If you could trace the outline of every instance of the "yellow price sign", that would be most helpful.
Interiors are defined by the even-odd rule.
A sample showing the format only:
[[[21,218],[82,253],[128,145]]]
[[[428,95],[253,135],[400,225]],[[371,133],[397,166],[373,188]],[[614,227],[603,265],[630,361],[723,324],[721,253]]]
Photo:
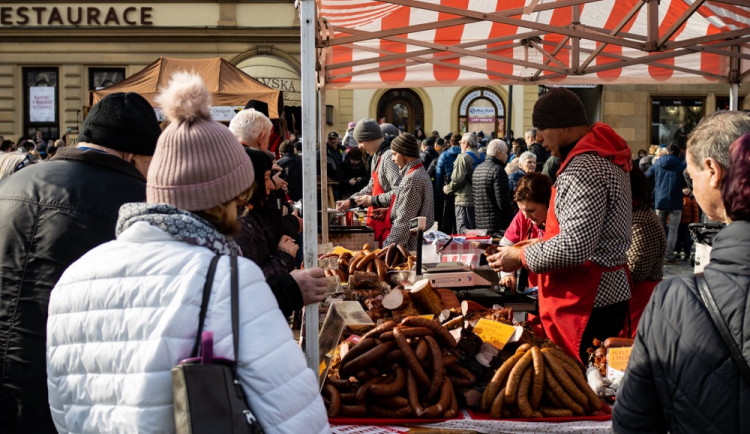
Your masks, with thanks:
[[[429,320],[433,320],[434,316],[433,314],[425,314],[423,315],[419,315],[419,317],[424,318]]]
[[[632,347],[615,347],[608,349],[607,360],[609,367],[612,369],[623,372],[626,370],[629,358],[632,351]]]
[[[323,374],[327,366],[326,362],[324,361],[320,363],[319,368],[319,377]]]
[[[486,319],[483,318],[479,320],[473,330],[473,332],[481,338],[483,342],[486,342],[501,350],[515,332],[516,328],[513,326],[499,322]]]

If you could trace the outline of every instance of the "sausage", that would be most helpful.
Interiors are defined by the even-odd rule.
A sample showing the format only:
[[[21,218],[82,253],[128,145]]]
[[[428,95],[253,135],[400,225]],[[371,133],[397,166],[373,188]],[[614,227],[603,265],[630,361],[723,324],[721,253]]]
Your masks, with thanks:
[[[403,246],[399,244],[396,245],[396,246],[403,257],[404,258],[404,262],[406,262],[410,255],[408,250]]]
[[[342,404],[352,404],[356,403],[356,392],[342,392],[341,395],[340,393],[341,397]]]
[[[520,381],[516,398],[516,404],[519,410],[522,414],[524,418],[534,418],[534,413],[528,399],[528,393],[532,378],[533,369],[527,368]]]
[[[384,360],[389,363],[394,362],[398,362],[402,360],[403,360],[403,354],[400,350],[396,349],[396,350],[391,351],[385,356]]]
[[[409,402],[407,398],[403,396],[399,395],[395,395],[391,396],[374,397],[373,403],[384,407],[397,408],[409,406]],[[404,374],[405,377],[408,374]]]
[[[387,267],[380,258],[376,258],[374,261],[376,267],[376,271],[380,280],[382,281],[386,281],[387,277],[388,268]]]
[[[363,417],[367,416],[367,405],[357,404],[359,405],[342,405],[338,416],[357,417]]]
[[[346,374],[353,372],[357,372],[368,367],[386,355],[390,351],[393,344],[392,342],[385,342],[378,345],[374,348],[359,356],[341,367],[340,372]]]
[[[416,416],[420,417],[429,418],[434,418],[439,416],[445,412],[449,408],[450,404],[450,397],[452,390],[449,379],[445,378],[440,388],[441,393],[438,402],[424,409],[423,413]]]
[[[628,338],[610,337],[603,342],[603,346],[607,349],[614,347],[628,347],[634,345],[634,340]]]
[[[521,354],[515,354],[508,359],[507,359],[495,373],[485,389],[483,393],[480,406],[480,410],[483,412],[488,412],[498,392],[504,384],[506,379],[517,362],[523,355]]]
[[[363,335],[362,338],[363,339],[371,338],[376,339],[383,333],[392,330],[398,324],[394,321],[387,321],[372,329]]]
[[[349,267],[348,271],[350,275],[354,273],[356,271],[358,263],[364,258],[365,254],[361,252],[357,252],[350,261],[349,263]]]
[[[419,400],[418,388],[411,369],[407,373],[407,394],[409,403],[412,409],[413,416],[419,417],[423,414],[424,410]]]
[[[545,417],[572,417],[573,413],[571,410],[562,408],[555,408],[543,406],[539,409],[544,416]]]
[[[335,268],[337,269],[333,269],[334,274],[338,277],[340,282],[346,282],[348,279],[348,277],[345,271],[339,268]]]
[[[371,247],[369,243],[364,243],[362,249],[363,251],[368,252],[371,250]]]
[[[518,347],[515,353],[516,354],[522,354],[531,349],[531,344],[529,343],[524,343]]]
[[[563,367],[563,362],[559,362],[558,359],[551,355],[543,352],[543,354],[545,361],[559,383],[568,394],[577,402],[585,408],[588,404],[588,398],[575,384],[571,379]]]
[[[489,408],[489,413],[492,418],[500,419],[503,415],[503,407],[505,402],[504,398],[505,392],[505,388],[501,389],[492,402]]]
[[[543,393],[544,381],[544,362],[543,353],[535,345],[531,350],[533,366],[533,383],[530,404],[532,409],[536,410],[539,409]]]
[[[472,372],[458,364],[448,365],[447,368],[451,373],[457,374],[460,378],[465,380],[460,387],[468,387],[472,385],[476,382],[476,378]],[[459,386],[458,382],[453,385]],[[467,385],[463,385],[467,383]]]
[[[342,402],[340,393],[337,388],[330,384],[324,385],[323,392],[324,398],[326,398],[329,403],[327,409],[328,417],[335,417],[341,409]]]
[[[400,327],[396,327],[393,331],[396,344],[401,351],[406,362],[407,366],[414,375],[417,382],[422,386],[426,388],[430,387],[430,380],[429,378],[419,363],[414,352],[409,345],[405,338],[401,333]]]
[[[386,266],[390,268],[390,264],[392,263],[395,251],[395,243],[391,243],[388,247],[385,248],[386,253],[385,255],[384,262]]]
[[[432,358],[432,372],[433,376],[430,388],[426,395],[426,400],[432,400],[438,392],[443,381],[444,374],[442,354],[441,350],[434,338],[430,336],[423,336],[428,345]]]
[[[418,327],[426,327],[432,329],[435,333],[436,338],[442,342],[447,348],[455,348],[457,344],[456,340],[448,330],[437,322],[422,317],[410,316],[403,319],[401,323],[402,325]]]
[[[407,404],[408,405],[402,407],[394,408],[384,407],[374,404],[370,404],[367,406],[369,415],[379,418],[395,419],[402,418],[406,418],[412,414],[412,410],[411,406]]]
[[[364,403],[367,395],[370,390],[370,386],[376,384],[381,383],[387,379],[384,377],[378,376],[372,378],[364,383],[357,391],[355,396],[357,403]]]
[[[376,396],[392,396],[402,391],[406,385],[406,373],[404,367],[398,366],[395,370],[395,377],[392,382],[385,383],[369,384],[369,394]]]
[[[554,396],[562,406],[562,407],[570,409],[575,415],[585,415],[583,407],[572,399],[556,379],[551,369],[545,369],[544,373],[547,386],[546,391]]]
[[[356,266],[356,270],[357,270],[361,271],[362,270],[375,258],[376,254],[375,252],[370,252],[365,255],[362,260],[359,261]]]
[[[459,412],[457,399],[455,393],[453,386],[452,381],[449,381],[450,384],[451,382],[450,401],[449,409],[444,413],[444,417],[448,418],[452,418],[458,416]]]
[[[442,357],[443,361],[443,366],[449,366],[454,365],[458,362],[458,358],[456,356],[450,355],[445,355]]]
[[[565,370],[578,388],[586,395],[588,402],[590,408],[594,410],[601,410],[602,406],[601,401],[577,368],[573,368],[563,363],[561,365]]]
[[[425,340],[419,340],[417,343],[415,350],[415,354],[418,360],[421,361],[425,358],[429,350],[427,343]]]
[[[433,330],[425,327],[399,327],[402,334],[405,338],[411,338],[434,334]],[[388,341],[393,340],[393,331],[389,331],[384,333],[379,337],[383,341]]]
[[[353,359],[366,352],[378,345],[375,339],[364,338],[359,341],[356,345],[352,346],[346,354],[342,357],[341,362],[341,366],[343,366]]]
[[[347,377],[347,379],[336,378],[334,377],[328,377],[326,380],[327,384],[331,384],[332,385],[338,389],[342,389],[346,390],[355,385],[355,383],[350,381]]]
[[[510,404],[515,400],[521,378],[524,374],[527,368],[529,368],[532,361],[531,352],[526,351],[521,358],[511,371],[505,389],[505,398],[506,404]]]
[[[581,369],[579,362],[568,356],[561,351],[553,348],[545,348],[541,351],[554,356],[558,359],[576,370],[583,376],[583,373]]]

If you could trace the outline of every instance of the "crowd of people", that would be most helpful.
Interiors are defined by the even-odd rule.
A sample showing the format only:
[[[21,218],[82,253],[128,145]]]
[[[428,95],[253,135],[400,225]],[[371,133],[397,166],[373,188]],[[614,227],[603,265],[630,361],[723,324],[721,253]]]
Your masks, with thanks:
[[[214,332],[215,355],[232,359],[229,256],[238,256],[241,341],[237,356],[239,381],[265,432],[327,432],[329,428],[316,376],[309,368],[288,326],[289,317],[304,306],[323,300],[327,282],[322,268],[298,268],[303,222],[291,204],[302,197],[302,164],[295,136],[281,143],[278,156],[268,151],[273,125],[263,110],[242,109],[227,126],[211,120],[209,92],[197,74],[177,73],[157,99],[168,120],[160,125],[149,103],[136,93],[114,93],[96,104],[83,122],[76,147],[54,147],[40,141],[4,142],[0,158],[0,262],[0,426],[11,432],[173,432],[171,368],[191,352],[205,279],[214,262],[217,269],[203,327]],[[344,136],[330,131],[320,152],[335,190],[337,211],[367,207],[367,222],[380,246],[398,244],[412,251],[420,248],[409,224],[416,216],[452,235],[480,228],[501,238],[499,250],[486,258],[506,287],[538,287],[539,314],[530,320],[533,329],[585,364],[591,341],[619,335],[636,338],[633,354],[612,416],[616,432],[739,431],[750,422],[743,409],[748,390],[703,305],[693,275],[663,281],[663,261],[690,260],[691,244],[687,226],[704,218],[728,224],[716,237],[704,277],[741,352],[750,346],[745,318],[750,280],[749,180],[750,113],[726,112],[705,117],[684,140],[634,159],[626,141],[604,122],[589,123],[582,101],[570,90],[554,87],[535,103],[530,127],[521,139],[485,137],[483,133],[407,133],[393,125],[366,118],[350,123]]]

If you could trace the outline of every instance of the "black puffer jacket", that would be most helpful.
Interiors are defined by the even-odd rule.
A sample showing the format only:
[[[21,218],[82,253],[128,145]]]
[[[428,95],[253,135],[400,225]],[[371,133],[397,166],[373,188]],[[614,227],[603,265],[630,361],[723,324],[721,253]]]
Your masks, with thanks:
[[[685,433],[750,433],[750,385],[743,379],[728,350],[701,301],[693,275],[683,275],[663,282],[657,286],[639,324],[635,344],[613,413],[613,427],[616,433]],[[749,221],[737,221],[728,226],[714,237],[710,262],[703,271],[709,288],[731,333],[734,337],[746,361],[750,362],[750,227]]]
[[[145,178],[130,163],[111,155],[92,150],[85,151],[74,148],[61,148],[51,161],[31,166],[8,177],[0,185],[0,338],[0,432],[55,432],[49,413],[46,378],[45,340],[48,303],[51,290],[65,269],[90,249],[115,238],[115,226],[120,206],[125,202],[145,202],[146,192]]]
[[[477,229],[487,229],[489,233],[494,233],[507,228],[514,216],[514,212],[512,208],[508,177],[505,171],[506,163],[492,156],[475,168],[472,177],[472,188],[475,210],[475,225]]]

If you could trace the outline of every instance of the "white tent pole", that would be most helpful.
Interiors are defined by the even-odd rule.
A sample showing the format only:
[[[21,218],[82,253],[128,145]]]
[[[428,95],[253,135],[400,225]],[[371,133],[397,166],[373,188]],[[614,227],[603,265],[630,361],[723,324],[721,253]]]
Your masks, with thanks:
[[[735,111],[739,110],[739,84],[735,82],[730,84],[729,101],[730,105],[729,109]]]
[[[299,0],[300,12],[301,62],[302,133],[303,187],[303,213],[304,265],[307,269],[317,266],[318,243],[317,238],[317,209],[316,148],[317,127],[316,116],[316,75],[315,67],[316,63],[315,34],[315,0]],[[318,334],[319,324],[318,303],[305,306],[304,324],[305,330],[305,353],[308,365],[317,375],[319,362]]]

